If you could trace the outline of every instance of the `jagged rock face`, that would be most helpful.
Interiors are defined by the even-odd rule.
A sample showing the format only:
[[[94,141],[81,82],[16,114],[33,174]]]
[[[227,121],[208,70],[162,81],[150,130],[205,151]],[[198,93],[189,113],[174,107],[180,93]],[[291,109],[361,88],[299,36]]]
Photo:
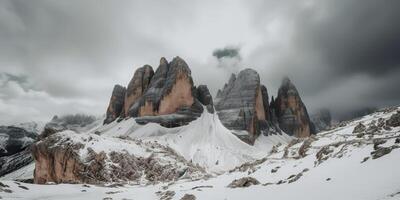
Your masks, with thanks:
[[[227,84],[225,84],[223,89],[218,92],[216,100],[216,105],[215,107],[222,123],[228,128],[232,130],[241,130],[248,131],[249,135],[241,136],[240,138],[251,143],[253,143],[256,137],[263,131],[268,129],[268,124],[267,120],[269,115],[268,96],[265,86],[260,85],[260,79],[258,74],[255,70],[249,69],[245,69],[240,72],[237,77],[233,73]]]
[[[274,103],[274,107],[276,114],[278,118],[280,128],[285,132],[290,135],[298,137],[307,137],[314,133],[307,110],[301,99],[297,90],[293,83],[287,78],[284,78],[281,86],[278,91],[278,95]]]
[[[121,116],[128,116],[128,113],[132,105],[134,105],[140,97],[142,97],[144,93],[149,86],[151,80],[154,74],[154,72],[151,66],[147,65],[144,66],[136,70],[133,77],[129,83],[126,91],[124,107],[124,112]]]
[[[24,150],[9,156],[0,157],[0,177],[6,174],[10,173],[23,167],[31,163],[32,163],[33,159],[30,149],[31,148],[29,148],[24,149]]]
[[[197,89],[194,87],[190,69],[184,60],[176,56],[169,64],[165,58],[161,58],[160,64],[155,73],[150,66],[146,65],[136,71],[134,76],[128,86],[125,97],[124,108],[124,112],[119,116],[126,117],[135,117],[137,122],[141,124],[152,122],[158,123],[167,127],[172,127],[184,125],[200,116],[203,111],[203,105],[207,106],[208,111],[212,111],[212,99],[206,86],[202,86]]]
[[[124,109],[124,105],[126,92],[126,88],[123,88],[125,87],[119,85],[115,85],[111,96],[109,105],[107,109],[106,115],[106,119],[104,120],[104,124],[106,124],[110,123],[120,116],[120,114],[125,112]]]
[[[159,68],[151,81],[148,89],[130,109],[129,115],[134,117],[149,116],[162,115],[171,114],[177,112],[180,107],[191,107],[194,102],[194,98],[192,94],[193,86],[193,82],[190,74],[190,70],[185,62],[177,56],[171,63],[167,64],[166,59],[161,59]]]
[[[10,126],[0,126],[0,176],[4,175],[20,168],[28,164],[33,161],[30,151],[30,147],[37,139],[37,133],[29,132],[24,129],[16,127]]]
[[[50,182],[59,183],[88,183],[93,184],[114,182],[135,181],[139,183],[155,183],[188,178],[199,178],[207,175],[203,169],[185,160],[169,148],[156,143],[148,142],[145,143],[140,140],[125,140],[113,138],[105,138],[91,134],[78,134],[71,131],[65,131],[50,136],[32,146],[32,153],[35,160],[34,183],[43,184]],[[175,165],[170,163],[171,159],[175,161]]]
[[[22,151],[28,147],[33,143],[35,142],[37,138],[37,134],[32,132],[29,132],[21,128],[10,126],[0,126],[0,157],[12,155]]]
[[[207,86],[205,85],[199,85],[196,90],[196,98],[204,105],[205,105],[209,113],[214,113],[214,108],[212,96]]]

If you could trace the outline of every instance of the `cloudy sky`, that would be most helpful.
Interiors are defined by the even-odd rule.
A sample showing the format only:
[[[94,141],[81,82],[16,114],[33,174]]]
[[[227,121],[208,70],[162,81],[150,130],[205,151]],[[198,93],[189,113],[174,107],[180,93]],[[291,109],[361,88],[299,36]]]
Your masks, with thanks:
[[[33,1],[19,0],[0,0],[0,124],[37,120],[47,121],[54,115],[80,112],[100,115],[104,113],[114,84],[127,85],[135,69],[145,64],[157,67],[160,57],[164,56],[170,60],[175,56],[183,57],[191,68],[195,84],[207,84],[215,94],[232,73],[248,67],[256,69],[260,74],[261,80],[267,87],[271,96],[275,94],[284,75],[289,76],[300,92],[304,101],[311,113],[325,106],[338,115],[354,109],[400,104],[400,1],[396,0],[286,0],[282,1],[268,0],[231,0],[227,1],[183,0],[137,1],[70,0],[66,1],[42,0]]]

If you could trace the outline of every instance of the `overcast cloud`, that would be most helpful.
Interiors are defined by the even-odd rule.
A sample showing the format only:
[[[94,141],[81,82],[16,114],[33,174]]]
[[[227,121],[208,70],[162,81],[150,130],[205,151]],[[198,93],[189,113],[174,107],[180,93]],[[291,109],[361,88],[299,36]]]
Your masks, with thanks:
[[[243,0],[217,1],[174,0],[166,1],[106,1],[90,0],[49,1],[0,0],[0,124],[37,120],[49,120],[54,115],[80,112],[98,115],[104,114],[114,84],[127,85],[135,69],[145,64],[157,67],[160,57],[164,56],[170,60],[175,56],[183,57],[191,68],[195,84],[207,84],[214,94],[221,87],[231,74],[250,66],[258,71],[271,96],[275,95],[283,76],[288,75],[298,88],[306,105],[311,112],[323,107],[331,109],[336,115],[364,107],[378,107],[399,104],[400,100],[400,1],[394,0],[379,1],[373,0],[325,0],[247,1]],[[235,50],[216,56],[215,52],[225,53],[223,50]]]

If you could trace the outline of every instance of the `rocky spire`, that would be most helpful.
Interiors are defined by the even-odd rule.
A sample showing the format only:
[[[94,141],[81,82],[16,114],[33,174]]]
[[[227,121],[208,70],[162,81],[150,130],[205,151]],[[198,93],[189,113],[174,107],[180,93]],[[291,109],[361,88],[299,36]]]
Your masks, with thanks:
[[[274,108],[276,115],[278,118],[279,125],[282,130],[288,134],[298,137],[307,137],[313,133],[311,124],[309,116],[306,108],[300,97],[300,96],[295,86],[287,76],[282,81],[282,83],[278,91],[278,95],[274,103]]]
[[[150,81],[154,75],[154,71],[150,65],[144,65],[144,66],[136,70],[133,77],[129,83],[126,91],[124,109],[123,117],[128,115],[129,110],[143,94],[149,85]]]
[[[256,138],[259,134],[268,132],[269,126],[267,120],[269,116],[268,94],[266,87],[260,84],[260,78],[258,73],[252,69],[243,69],[237,76],[232,74],[228,82],[219,93],[218,100],[216,103],[216,109],[222,123],[228,128],[234,131],[248,131],[250,135],[239,135],[240,138],[249,143],[253,143]]]
[[[169,127],[179,126],[187,123],[197,118],[203,111],[203,105],[207,106],[208,111],[213,112],[213,105],[211,96],[207,87],[205,86],[194,87],[190,69],[186,62],[181,57],[176,57],[169,63],[165,58],[161,58],[159,66],[154,74],[150,65],[146,65],[136,70],[134,75],[127,88],[124,101],[123,112],[121,112],[121,117],[135,117],[138,123],[143,123],[154,122]]]
[[[120,85],[115,85],[113,89],[109,104],[106,114],[106,119],[104,120],[104,124],[107,124],[113,121],[119,116],[120,116],[123,111],[126,88]]]

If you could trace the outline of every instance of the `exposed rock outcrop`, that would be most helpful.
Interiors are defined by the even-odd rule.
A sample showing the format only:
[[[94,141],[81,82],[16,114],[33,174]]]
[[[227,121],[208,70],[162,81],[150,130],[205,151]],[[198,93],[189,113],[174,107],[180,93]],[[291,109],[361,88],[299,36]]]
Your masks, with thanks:
[[[111,96],[109,105],[107,109],[106,115],[106,119],[104,120],[104,124],[107,124],[113,121],[121,115],[122,114],[123,116],[125,112],[124,109],[124,105],[126,92],[126,88],[122,86],[118,85],[115,85],[113,90],[112,92],[112,96]]]
[[[227,187],[232,188],[244,187],[248,187],[253,185],[257,185],[261,183],[256,179],[252,177],[242,177],[244,178],[237,179],[231,182]]]
[[[238,75],[232,74],[227,84],[225,84],[222,90],[219,90],[216,99],[216,105],[215,107],[222,123],[229,129],[239,131],[246,131],[250,134],[237,134],[241,139],[249,143],[253,143],[254,141],[261,133],[268,134],[273,126],[270,120],[270,110],[268,102],[268,95],[266,87],[260,84],[260,78],[258,73],[252,69],[246,69],[241,71],[240,71]]]
[[[16,127],[10,126],[0,126],[0,157],[12,155],[22,151],[28,147],[33,143],[34,143],[37,137],[37,133],[29,132],[24,129]]]
[[[125,96],[124,111],[122,115],[124,118],[124,116],[128,116],[131,106],[135,104],[139,98],[143,96],[144,93],[149,86],[151,80],[154,74],[153,68],[152,67],[148,65],[144,65],[144,66],[136,70],[133,77],[129,83],[126,92]]]
[[[200,86],[196,89],[194,86],[189,67],[183,59],[175,57],[169,64],[165,58],[161,58],[160,64],[155,73],[150,66],[146,65],[136,71],[134,76],[128,86],[125,97],[124,108],[124,112],[119,116],[124,117],[135,117],[137,122],[141,124],[152,122],[158,123],[167,127],[174,127],[184,125],[200,116],[203,111],[203,105],[207,106],[208,112],[213,112],[213,107],[212,98],[206,86]],[[111,122],[111,119],[105,123]]]
[[[315,133],[306,108],[300,97],[299,93],[293,83],[287,77],[284,78],[280,87],[278,91],[278,95],[273,104],[274,110],[278,118],[279,126],[284,132],[290,135],[298,137],[307,137]]]
[[[10,126],[0,126],[0,176],[4,175],[20,168],[28,164],[33,161],[33,159],[29,150],[30,145],[31,145],[36,141],[37,137],[37,133],[29,132],[24,129],[16,127]]]
[[[165,182],[179,179],[192,178],[199,178],[207,175],[203,169],[187,161],[175,153],[172,149],[153,142],[143,142],[139,140],[127,140],[101,137],[94,134],[79,134],[72,131],[64,131],[52,135],[37,143],[32,146],[32,153],[35,160],[34,183],[42,184],[50,182],[59,183],[86,183],[95,184],[108,182],[135,181],[143,183],[150,183]],[[171,165],[171,160],[176,161]]]

